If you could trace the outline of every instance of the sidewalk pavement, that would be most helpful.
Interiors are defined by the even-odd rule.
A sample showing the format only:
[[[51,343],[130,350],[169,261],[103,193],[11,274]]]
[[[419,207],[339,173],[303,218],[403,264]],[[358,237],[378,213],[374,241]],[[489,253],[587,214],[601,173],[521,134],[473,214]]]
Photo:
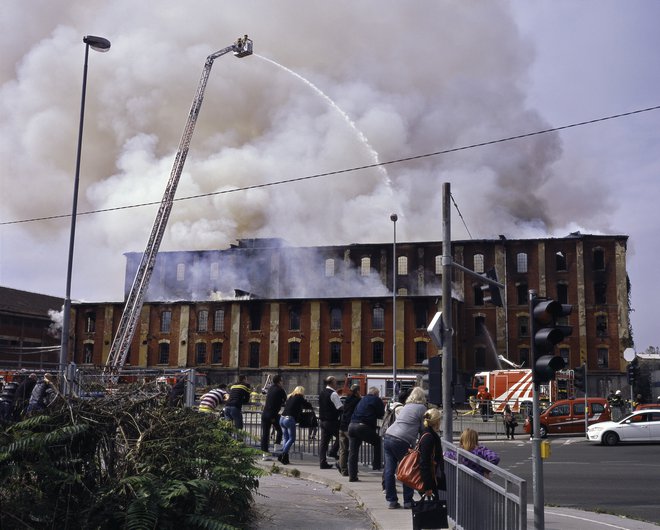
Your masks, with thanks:
[[[383,530],[403,530],[412,528],[412,518],[411,511],[402,508],[393,510],[389,509],[382,490],[382,473],[363,466],[359,467],[359,482],[349,482],[347,477],[341,476],[336,468],[325,470],[319,468],[318,457],[310,454],[290,453],[291,463],[285,466],[276,461],[272,462],[257,461],[263,468],[270,469],[275,464],[286,474],[326,485],[331,488],[340,490],[355,498],[372,520],[376,529]],[[545,506],[544,514],[545,530],[658,530],[656,525],[613,515],[582,511],[577,509]],[[528,529],[534,529],[534,514],[533,505],[528,505]],[[402,491],[399,484],[399,502],[402,502]]]

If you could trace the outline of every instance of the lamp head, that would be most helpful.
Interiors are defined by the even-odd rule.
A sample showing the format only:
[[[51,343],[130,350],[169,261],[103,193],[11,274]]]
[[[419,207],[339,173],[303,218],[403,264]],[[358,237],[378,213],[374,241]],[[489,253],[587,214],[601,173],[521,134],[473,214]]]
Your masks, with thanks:
[[[89,35],[83,38],[83,42],[89,46],[93,49],[100,52],[106,52],[110,49],[111,45],[110,41],[102,37]]]
[[[396,213],[392,213],[394,214],[391,214],[390,219],[391,221],[396,222],[398,219],[398,217]]]

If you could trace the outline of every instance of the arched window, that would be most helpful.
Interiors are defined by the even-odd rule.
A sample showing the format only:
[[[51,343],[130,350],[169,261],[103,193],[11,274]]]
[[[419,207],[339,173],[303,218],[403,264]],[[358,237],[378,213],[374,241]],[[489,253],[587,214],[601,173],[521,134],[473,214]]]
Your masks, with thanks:
[[[528,271],[528,257],[526,253],[521,252],[517,254],[516,258],[517,272],[520,273],[527,273]]]
[[[403,276],[407,275],[408,273],[408,258],[405,256],[401,256],[397,258],[397,274]]]
[[[207,332],[208,330],[208,311],[206,310],[200,310],[198,313],[198,332]]]
[[[325,276],[328,277],[333,277],[335,274],[335,260],[331,258],[325,260]]]
[[[473,270],[478,273],[483,273],[484,271],[484,255],[482,254],[475,254],[473,257]]]
[[[369,276],[371,272],[371,259],[368,257],[363,257],[361,260],[360,276]]]
[[[337,331],[342,329],[342,312],[341,307],[335,306],[330,309],[330,329],[333,331]]]
[[[381,305],[377,305],[373,307],[372,318],[372,329],[376,330],[380,330],[384,329],[384,309]]]

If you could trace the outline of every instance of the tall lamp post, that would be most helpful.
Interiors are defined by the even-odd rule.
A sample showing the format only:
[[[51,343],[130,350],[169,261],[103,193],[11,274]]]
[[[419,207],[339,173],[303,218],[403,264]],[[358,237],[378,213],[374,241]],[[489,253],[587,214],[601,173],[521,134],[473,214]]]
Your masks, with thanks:
[[[77,150],[76,165],[74,183],[72,212],[71,219],[68,261],[67,267],[66,290],[63,309],[61,344],[59,363],[60,370],[64,371],[68,358],[69,333],[71,302],[71,285],[75,235],[79,181],[84,118],[89,48],[101,52],[105,52],[109,50],[111,45],[110,41],[102,37],[88,35],[83,38],[85,45],[85,52],[82,87],[81,104]]]
[[[398,217],[396,213],[390,215],[390,219],[393,223],[393,279],[392,302],[393,306],[392,325],[392,340],[393,344],[392,357],[393,368],[392,369],[393,381],[392,385],[393,391],[392,397],[395,401],[397,393],[397,355],[396,332],[396,286],[397,266],[396,243],[396,224]]]

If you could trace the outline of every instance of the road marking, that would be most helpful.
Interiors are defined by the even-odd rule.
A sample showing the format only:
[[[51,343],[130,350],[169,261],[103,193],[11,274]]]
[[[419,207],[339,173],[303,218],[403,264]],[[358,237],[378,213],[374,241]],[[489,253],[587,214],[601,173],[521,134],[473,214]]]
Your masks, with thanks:
[[[545,512],[547,514],[579,520],[596,524],[602,526],[619,530],[630,530],[629,527],[625,527],[604,522],[589,518],[572,515],[557,512],[553,512],[546,509]],[[528,507],[528,511],[534,511],[530,510]]]

